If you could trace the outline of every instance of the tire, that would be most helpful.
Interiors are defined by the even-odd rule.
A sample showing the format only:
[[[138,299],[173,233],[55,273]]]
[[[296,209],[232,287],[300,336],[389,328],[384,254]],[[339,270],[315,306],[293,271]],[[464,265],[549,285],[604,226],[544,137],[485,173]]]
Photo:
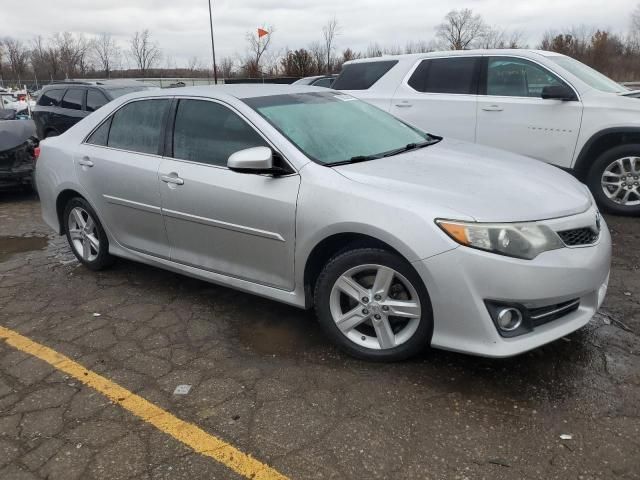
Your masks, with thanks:
[[[427,291],[420,277],[410,264],[396,254],[377,248],[358,248],[338,254],[325,265],[317,280],[314,293],[315,310],[320,324],[325,333],[337,346],[350,355],[363,360],[386,362],[402,361],[418,354],[429,346],[433,332],[433,320],[431,304]],[[374,293],[374,288],[382,294],[378,297]],[[377,285],[387,285],[386,290]]]
[[[613,214],[635,216],[640,215],[640,144],[630,144],[619,146],[606,151],[597,158],[589,171],[586,182],[601,209]],[[603,181],[611,182],[608,187],[603,186]],[[614,194],[620,186],[619,194]],[[628,197],[625,203],[624,199],[626,194]],[[604,192],[606,187],[608,193]],[[620,201],[615,201],[616,197]]]
[[[64,230],[70,247],[77,259],[90,270],[99,271],[111,265],[114,261],[114,257],[109,254],[109,245],[107,236],[95,212],[86,200],[80,197],[75,197],[70,200],[65,207],[63,215]]]

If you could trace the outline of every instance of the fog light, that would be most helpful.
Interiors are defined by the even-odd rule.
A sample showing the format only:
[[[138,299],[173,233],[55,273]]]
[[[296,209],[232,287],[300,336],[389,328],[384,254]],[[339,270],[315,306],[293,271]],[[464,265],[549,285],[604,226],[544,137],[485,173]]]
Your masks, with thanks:
[[[523,317],[522,313],[518,309],[511,307],[500,309],[497,315],[497,322],[500,329],[504,331],[509,332],[513,331],[519,328],[522,323]]]

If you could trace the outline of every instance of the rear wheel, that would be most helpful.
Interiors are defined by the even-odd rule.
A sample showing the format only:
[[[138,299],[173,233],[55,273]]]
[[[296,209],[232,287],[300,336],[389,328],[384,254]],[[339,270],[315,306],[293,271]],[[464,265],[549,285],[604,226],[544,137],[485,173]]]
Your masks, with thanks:
[[[640,144],[630,144],[617,147],[605,152],[598,157],[591,168],[587,180],[588,185],[602,209],[615,214],[626,215],[640,215]]]
[[[64,211],[65,229],[68,242],[73,252],[80,262],[92,270],[100,270],[112,264],[114,259],[109,253],[109,246],[107,237],[101,224],[96,214],[87,201],[80,197],[75,197],[68,202]]]
[[[399,361],[417,354],[430,344],[433,327],[430,299],[420,278],[411,265],[394,253],[379,249],[366,248],[347,251],[330,260],[318,278],[315,291],[316,311],[321,325],[330,338],[347,353],[362,359],[378,361]]]

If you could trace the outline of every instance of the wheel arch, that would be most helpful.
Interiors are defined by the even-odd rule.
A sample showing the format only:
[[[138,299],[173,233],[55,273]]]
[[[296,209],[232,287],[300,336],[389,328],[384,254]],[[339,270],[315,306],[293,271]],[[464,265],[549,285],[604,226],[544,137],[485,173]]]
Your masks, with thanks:
[[[58,222],[58,234],[65,234],[65,223],[63,217],[64,211],[67,204],[72,198],[80,197],[86,201],[91,204],[86,197],[76,190],[68,188],[61,191],[56,198],[56,211]]]
[[[640,127],[615,127],[602,130],[592,135],[584,145],[579,154],[573,169],[577,177],[581,180],[585,180],[588,174],[590,167],[598,156],[610,149],[617,146],[633,143],[640,143]]]
[[[330,234],[318,242],[311,250],[305,262],[303,278],[304,283],[305,305],[310,309],[313,305],[313,293],[316,282],[324,266],[330,259],[340,253],[357,248],[380,248],[396,254],[410,263],[409,259],[396,248],[388,243],[372,235],[353,231]]]

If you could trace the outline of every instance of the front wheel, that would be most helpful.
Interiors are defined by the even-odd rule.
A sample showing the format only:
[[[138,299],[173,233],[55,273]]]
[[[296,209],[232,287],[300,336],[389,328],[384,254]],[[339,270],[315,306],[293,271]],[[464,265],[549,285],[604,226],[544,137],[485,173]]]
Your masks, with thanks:
[[[587,183],[600,207],[608,212],[621,215],[640,215],[640,144],[630,144],[617,147],[603,153],[595,161],[588,174]]]
[[[419,276],[410,264],[396,254],[381,249],[363,248],[348,251],[335,257],[326,264],[317,281],[314,298],[317,316],[324,331],[338,346],[349,354],[361,359],[377,361],[400,361],[415,355],[430,345],[433,328],[431,305],[427,292]]]

